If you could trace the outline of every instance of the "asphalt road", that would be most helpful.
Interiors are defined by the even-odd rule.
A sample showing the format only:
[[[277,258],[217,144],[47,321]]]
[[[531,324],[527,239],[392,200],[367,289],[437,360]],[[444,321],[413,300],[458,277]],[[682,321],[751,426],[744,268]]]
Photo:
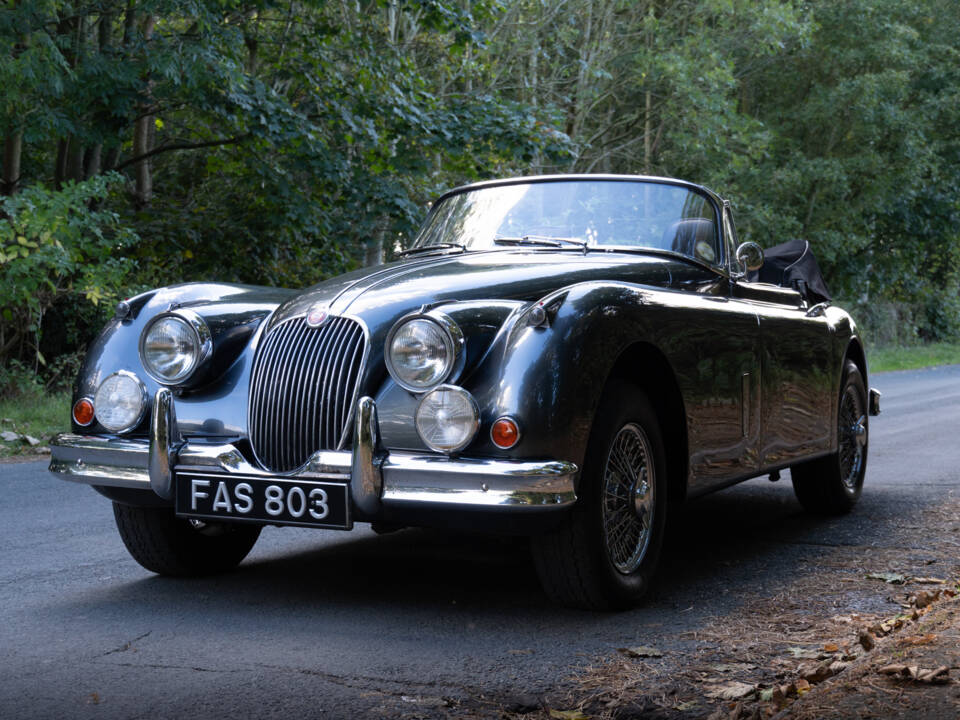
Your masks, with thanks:
[[[881,549],[903,539],[903,526],[918,528],[914,549],[937,540],[922,536],[923,517],[960,493],[957,434],[960,429],[960,366],[876,376],[870,382],[883,392],[883,414],[872,422],[867,488],[853,515],[838,519],[815,519],[801,512],[788,481],[755,480],[692,503],[677,517],[657,589],[644,607],[628,613],[600,614],[552,608],[541,594],[523,541],[412,530],[378,537],[363,527],[351,533],[267,528],[250,556],[236,572],[212,579],[178,580],[154,577],[129,558],[116,532],[109,502],[87,487],[52,479],[43,461],[0,466],[0,718],[360,717],[439,716],[458,713],[456,703],[556,691],[579,669],[623,646],[655,645],[677,659],[696,649],[698,630],[737,613],[747,597],[773,597],[800,572],[813,572],[819,550],[841,546]],[[874,601],[838,593],[834,606]]]

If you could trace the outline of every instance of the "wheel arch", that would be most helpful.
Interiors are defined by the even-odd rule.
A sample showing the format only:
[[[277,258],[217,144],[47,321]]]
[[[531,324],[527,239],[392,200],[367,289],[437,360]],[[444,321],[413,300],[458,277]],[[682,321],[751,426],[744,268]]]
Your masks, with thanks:
[[[868,376],[867,371],[867,364],[865,352],[861,341],[857,336],[852,336],[849,341],[843,359],[843,367],[849,359],[856,364],[866,384]]]
[[[649,342],[638,341],[625,348],[614,363],[608,376],[607,383],[614,378],[630,382],[642,390],[653,405],[658,419],[661,423],[661,432],[667,461],[671,501],[682,501],[686,495],[689,458],[686,415],[682,394],[673,369],[666,357],[658,348]]]

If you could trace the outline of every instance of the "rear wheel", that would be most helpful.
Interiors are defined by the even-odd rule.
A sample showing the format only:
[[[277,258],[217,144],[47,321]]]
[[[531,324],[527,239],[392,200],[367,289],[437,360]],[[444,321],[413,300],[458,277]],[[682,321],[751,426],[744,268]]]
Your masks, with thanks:
[[[171,509],[137,507],[114,502],[113,507],[118,531],[129,553],[143,567],[158,574],[176,576],[198,576],[222,572],[236,567],[252,549],[261,531],[261,526],[237,523],[207,523],[186,520],[176,517]]]
[[[555,601],[565,605],[593,609],[625,608],[636,604],[649,588],[659,557],[666,525],[667,495],[665,456],[659,427],[654,410],[644,394],[634,386],[619,381],[611,384],[604,395],[591,436],[579,487],[579,499],[569,515],[555,531],[533,538],[532,549],[539,577],[546,592]]]
[[[791,474],[795,493],[802,506],[810,512],[821,514],[842,514],[850,511],[858,500],[862,491],[866,467],[868,443],[868,420],[866,387],[862,376],[855,363],[847,361],[839,401],[837,425],[838,451],[828,456],[791,467]]]

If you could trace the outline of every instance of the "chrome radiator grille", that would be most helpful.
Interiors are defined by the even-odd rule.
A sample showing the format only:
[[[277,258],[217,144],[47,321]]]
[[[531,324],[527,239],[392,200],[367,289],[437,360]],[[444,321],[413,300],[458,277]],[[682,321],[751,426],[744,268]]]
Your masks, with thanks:
[[[256,458],[265,469],[284,472],[299,468],[316,450],[335,450],[350,437],[349,425],[364,356],[365,342],[363,328],[355,321],[342,317],[330,317],[320,328],[309,327],[302,317],[278,324],[262,339],[255,358],[251,375],[248,418],[251,444]]]

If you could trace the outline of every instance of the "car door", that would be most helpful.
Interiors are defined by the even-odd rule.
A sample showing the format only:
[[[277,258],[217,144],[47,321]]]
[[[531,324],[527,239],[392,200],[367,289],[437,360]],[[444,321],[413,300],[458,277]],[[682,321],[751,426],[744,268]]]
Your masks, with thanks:
[[[717,275],[709,278],[692,268],[673,270],[673,287],[687,294],[689,307],[683,314],[682,324],[677,324],[670,343],[673,364],[677,368],[687,416],[689,456],[688,495],[696,496],[756,473],[759,467],[760,421],[760,371],[762,347],[759,320],[754,302],[736,297],[731,291],[731,280]]]
[[[798,291],[760,282],[748,282],[741,278],[732,283],[732,296],[753,306],[759,322],[761,351],[759,364],[760,382],[760,398],[759,409],[761,424],[758,454],[760,468],[784,467],[801,458],[829,451],[832,441],[834,368],[832,358],[832,329],[826,315],[816,308],[810,309]],[[729,208],[725,208],[725,227],[730,236],[736,237]]]
[[[778,296],[768,288],[754,288],[753,292],[762,291],[768,297],[754,302],[760,322],[762,350],[761,371],[761,403],[762,435],[760,459],[762,467],[782,467],[804,457],[824,453],[830,450],[832,440],[835,373],[832,349],[832,330],[826,315],[814,311],[812,315],[796,291],[772,287]]]

